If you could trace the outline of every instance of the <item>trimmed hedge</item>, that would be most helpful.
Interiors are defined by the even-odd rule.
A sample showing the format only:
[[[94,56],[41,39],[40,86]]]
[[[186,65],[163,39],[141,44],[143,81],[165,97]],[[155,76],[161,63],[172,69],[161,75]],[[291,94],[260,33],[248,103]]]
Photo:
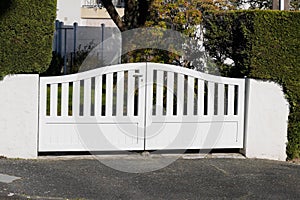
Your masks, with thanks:
[[[0,3],[0,78],[8,74],[25,73],[39,73],[45,71],[49,66],[52,55],[52,42],[54,31],[54,23],[56,16],[56,0],[1,0]]]
[[[287,153],[288,159],[300,158],[300,12],[278,11],[234,11],[230,12],[223,12],[207,13],[204,18],[205,38],[205,46],[209,53],[216,61],[219,64],[221,73],[226,76],[241,77],[245,76],[252,78],[274,81],[282,85],[290,106]],[[234,62],[234,66],[230,66],[224,62],[225,58],[231,58]]]

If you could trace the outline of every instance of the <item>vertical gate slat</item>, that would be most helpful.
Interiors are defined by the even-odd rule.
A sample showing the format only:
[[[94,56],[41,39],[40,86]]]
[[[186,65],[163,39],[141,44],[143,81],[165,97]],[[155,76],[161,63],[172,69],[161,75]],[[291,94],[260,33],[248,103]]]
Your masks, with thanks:
[[[167,105],[166,103],[167,111],[167,116],[172,116],[173,114],[173,103],[174,87],[174,72],[168,72],[167,75]]]
[[[198,102],[197,107],[198,105],[198,110],[197,115],[203,115],[204,113],[204,81],[200,79],[198,79]]]
[[[74,81],[73,84],[73,93],[72,97],[73,95],[72,110],[73,116],[79,116],[80,96],[80,81]]]
[[[218,85],[218,115],[224,115],[224,84],[220,83]]]
[[[157,86],[156,103],[156,115],[159,116],[163,115],[163,94],[164,78],[164,72],[162,71],[157,70],[157,83],[156,88]]]
[[[146,99],[147,105],[146,105],[149,109],[149,116],[152,116],[153,112],[153,86],[154,82],[153,77],[153,70],[154,69],[150,68],[147,73],[147,93],[148,95]]]
[[[244,98],[245,93],[243,92],[245,92],[244,83],[243,85],[239,85],[238,88],[238,104],[237,104],[238,106],[237,111],[238,111],[237,115],[239,115],[239,118],[242,114],[243,112],[244,114],[244,100],[245,96]]]
[[[87,79],[85,79],[84,82],[84,116],[90,116],[91,114],[91,78]]]
[[[131,70],[129,71],[128,72],[128,84],[127,99],[128,97],[127,102],[127,115],[130,116],[134,116],[134,97],[135,83],[134,72],[135,71]]]
[[[142,68],[138,71],[140,71],[141,75],[138,79],[138,106],[137,115],[141,117],[143,116],[143,113],[146,112],[141,110],[145,110],[145,101],[146,91],[145,87],[146,75],[146,68]]]
[[[234,85],[228,85],[228,115],[233,115],[234,113]]]
[[[117,100],[116,104],[117,108],[117,112],[116,115],[119,116],[123,116],[124,104],[124,71],[122,71],[117,73]]]
[[[64,116],[68,116],[68,111],[69,95],[69,84],[68,82],[66,83],[62,83],[61,98],[61,115]]]
[[[214,88],[215,84],[212,82],[208,82],[208,104],[207,111],[208,115],[213,115],[214,113]]]
[[[100,116],[101,114],[102,98],[102,76],[100,75],[101,76],[96,76],[95,79],[95,101],[94,99],[95,116]]]
[[[41,81],[40,82],[40,106],[41,110],[40,108],[41,117],[45,117],[47,114],[47,84]]]
[[[52,84],[51,83],[50,90],[50,116],[57,116],[57,108],[58,92],[58,84],[56,83]]]
[[[194,78],[190,76],[188,76],[188,80],[187,93],[188,91],[187,98],[187,115],[193,115],[194,111]]]
[[[112,116],[112,112],[113,98],[113,73],[110,73],[106,75],[106,108],[105,115],[108,116]]]
[[[184,101],[184,75],[178,73],[177,86],[177,114],[178,116],[183,115]]]

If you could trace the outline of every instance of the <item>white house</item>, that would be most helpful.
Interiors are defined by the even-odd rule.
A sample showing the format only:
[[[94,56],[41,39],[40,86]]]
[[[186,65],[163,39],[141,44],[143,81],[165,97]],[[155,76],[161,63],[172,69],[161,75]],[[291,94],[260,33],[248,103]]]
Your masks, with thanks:
[[[57,20],[64,22],[65,25],[73,25],[74,22],[77,22],[79,26],[99,26],[104,23],[106,27],[116,27],[113,21],[106,10],[101,4],[101,0],[57,0]],[[117,11],[121,17],[124,15],[124,0],[113,0],[113,3],[116,7]]]

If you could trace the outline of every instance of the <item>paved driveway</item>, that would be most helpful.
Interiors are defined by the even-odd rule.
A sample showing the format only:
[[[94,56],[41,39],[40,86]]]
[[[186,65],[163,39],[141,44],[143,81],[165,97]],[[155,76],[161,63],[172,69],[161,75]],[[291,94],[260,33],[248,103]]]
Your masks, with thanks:
[[[155,171],[143,173],[129,173],[120,171],[113,169],[118,165],[122,165],[123,161],[127,162],[134,170],[136,166],[148,168],[163,162],[166,158],[159,157],[155,158],[151,157],[145,158],[131,158],[125,159],[108,157],[104,159],[52,159],[22,160],[0,159],[0,199],[120,199],[227,199],[300,199],[300,165],[272,161],[248,159],[216,159],[212,158],[196,159],[179,159],[167,166]],[[124,167],[124,171],[129,170]]]

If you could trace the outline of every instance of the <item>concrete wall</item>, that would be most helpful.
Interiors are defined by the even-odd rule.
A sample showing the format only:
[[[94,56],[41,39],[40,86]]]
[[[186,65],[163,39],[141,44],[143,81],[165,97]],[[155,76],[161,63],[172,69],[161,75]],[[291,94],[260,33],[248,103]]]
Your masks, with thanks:
[[[13,75],[11,76],[6,76],[0,83],[0,155],[12,158],[37,158],[38,127],[38,93],[39,75]]]
[[[244,152],[247,158],[257,158],[277,160],[286,160],[287,128],[288,124],[289,104],[285,98],[281,87],[277,84],[270,82],[265,82],[249,79],[248,78],[246,85],[247,92],[246,97],[248,100],[246,103],[245,130],[245,147]]]

